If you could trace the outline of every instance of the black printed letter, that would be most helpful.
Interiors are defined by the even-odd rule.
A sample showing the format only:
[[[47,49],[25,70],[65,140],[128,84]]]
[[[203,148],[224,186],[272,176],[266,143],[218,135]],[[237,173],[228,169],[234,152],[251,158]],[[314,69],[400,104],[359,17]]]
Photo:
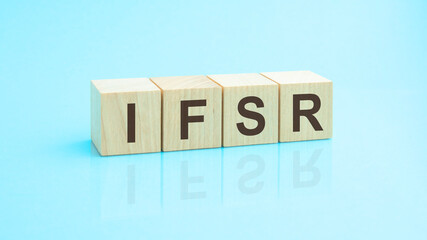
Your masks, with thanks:
[[[316,118],[315,119],[314,114],[318,112],[321,106],[321,102],[319,97],[317,95],[313,94],[297,94],[293,95],[293,131],[295,132],[299,132],[300,130],[300,118],[301,116],[305,116],[309,121],[313,127],[316,131],[321,131],[323,130],[320,124]],[[309,100],[313,102],[313,107],[312,109],[302,110],[300,108],[300,102],[304,100]]]
[[[181,101],[181,139],[188,139],[188,124],[191,122],[204,122],[204,116],[200,115],[194,116],[188,116],[188,107],[206,106],[206,100],[204,99],[202,100],[185,100]],[[168,123],[164,123],[162,124],[166,124]]]
[[[257,127],[253,128],[254,129],[249,129],[244,126],[243,122],[239,123],[237,123],[237,127],[240,132],[244,135],[249,136],[253,136],[258,134],[262,132],[265,126],[265,120],[263,116],[259,113],[251,111],[245,109],[245,105],[248,103],[255,103],[255,105],[259,108],[265,107],[264,106],[263,102],[260,98],[253,96],[243,98],[239,103],[238,106],[238,110],[240,114],[244,117],[252,119],[257,121],[258,123]]]

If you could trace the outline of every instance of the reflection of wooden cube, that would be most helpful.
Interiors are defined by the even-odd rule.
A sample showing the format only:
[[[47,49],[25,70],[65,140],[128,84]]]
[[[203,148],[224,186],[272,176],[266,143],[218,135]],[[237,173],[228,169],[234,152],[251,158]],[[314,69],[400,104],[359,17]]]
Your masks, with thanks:
[[[332,82],[329,80],[309,71],[293,71],[289,72],[277,72],[261,73],[266,77],[280,84],[280,142],[296,141],[318,139],[332,138]]]
[[[185,76],[183,77],[156,77],[151,79],[162,91],[162,150],[167,151],[206,148],[221,147],[221,112],[222,108],[221,95],[221,87],[204,76]]]
[[[135,79],[92,80],[91,89],[91,132],[92,140],[101,155],[112,155],[138,153],[153,152],[159,152],[161,145],[161,138],[160,134],[161,128],[160,120],[161,114],[161,92],[148,78],[137,78]]]
[[[238,74],[216,75],[207,76],[222,86],[223,90],[223,146],[231,146],[270,143],[278,142],[278,84],[260,75],[261,74]]]

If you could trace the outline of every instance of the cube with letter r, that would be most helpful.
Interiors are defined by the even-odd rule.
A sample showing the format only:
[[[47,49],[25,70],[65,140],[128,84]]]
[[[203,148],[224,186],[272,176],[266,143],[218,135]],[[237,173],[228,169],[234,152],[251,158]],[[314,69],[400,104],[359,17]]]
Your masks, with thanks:
[[[261,74],[278,83],[280,87],[280,123],[279,128],[280,142],[299,141],[305,140],[324,139],[332,137],[332,103],[333,85],[331,81],[310,71],[291,71],[287,72],[269,72]]]

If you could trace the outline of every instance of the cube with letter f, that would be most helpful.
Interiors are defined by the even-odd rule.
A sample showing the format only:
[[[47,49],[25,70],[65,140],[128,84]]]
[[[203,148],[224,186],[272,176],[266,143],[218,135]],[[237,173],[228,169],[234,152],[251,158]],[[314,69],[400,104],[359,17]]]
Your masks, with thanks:
[[[162,90],[162,151],[168,151],[206,148],[221,147],[221,112],[222,108],[221,95],[221,87],[209,79],[205,76],[182,76],[180,77],[155,77],[150,79]]]

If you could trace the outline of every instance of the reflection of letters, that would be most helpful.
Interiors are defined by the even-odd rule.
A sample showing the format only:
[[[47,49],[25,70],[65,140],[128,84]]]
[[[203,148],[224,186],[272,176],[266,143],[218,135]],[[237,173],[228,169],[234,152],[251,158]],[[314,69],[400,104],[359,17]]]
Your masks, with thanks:
[[[318,168],[314,166],[316,162],[319,158],[321,153],[322,153],[323,149],[316,149],[312,154],[310,159],[306,165],[305,166],[301,166],[300,152],[299,151],[295,151],[293,157],[294,161],[293,168],[294,175],[293,173],[293,184],[295,188],[311,187],[317,185],[319,182],[321,177],[320,172]],[[305,172],[306,173],[310,173],[312,176],[311,180],[306,180],[304,182],[301,178],[301,174]]]
[[[189,185],[191,184],[198,183],[202,183],[204,182],[204,178],[203,176],[199,176],[189,177],[188,168],[188,161],[183,161],[181,164],[181,199],[192,199],[205,198],[206,196],[206,192],[189,192]]]
[[[135,165],[128,165],[127,174],[127,200],[128,204],[134,204],[135,202]]]
[[[239,189],[242,193],[251,194],[259,192],[263,187],[264,183],[263,181],[259,181],[253,186],[247,186],[247,182],[258,177],[259,176],[264,172],[265,166],[265,162],[263,158],[258,155],[249,155],[242,158],[241,159],[238,164],[238,169],[243,169],[247,163],[254,162],[257,166],[254,170],[247,173],[242,176],[239,180],[238,187]]]

